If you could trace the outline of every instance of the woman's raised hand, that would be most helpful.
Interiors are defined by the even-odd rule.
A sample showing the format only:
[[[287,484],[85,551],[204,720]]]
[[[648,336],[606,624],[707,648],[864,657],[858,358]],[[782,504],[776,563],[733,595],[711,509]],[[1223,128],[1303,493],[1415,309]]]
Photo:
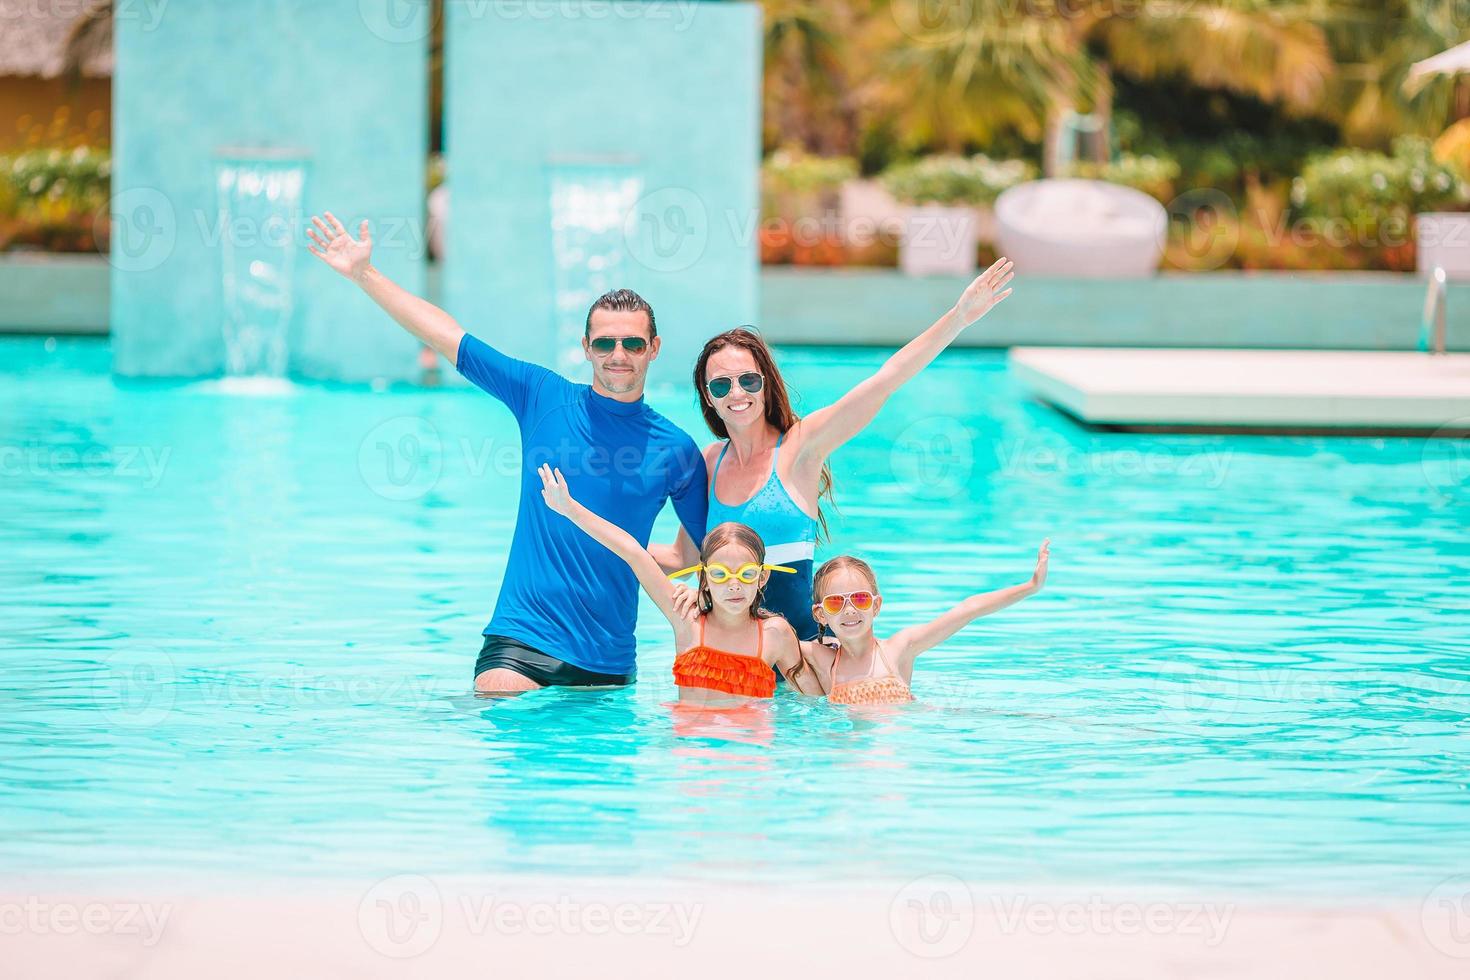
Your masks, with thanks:
[[[1013,277],[1013,262],[1002,256],[968,286],[954,307],[955,316],[966,326],[978,320],[1011,293],[1011,289],[1005,288]]]
[[[1044,540],[1039,550],[1037,564],[1029,585],[1032,592],[1039,592],[1044,585],[1047,575],[1049,555],[1049,538]]]
[[[313,214],[312,223],[316,228],[307,228],[306,232],[316,246],[308,245],[308,250],[338,272],[355,282],[359,282],[369,267],[372,243],[368,220],[364,219],[359,227],[359,238],[353,239],[340,221],[328,210],[325,214],[326,222]]]
[[[545,503],[554,511],[565,516],[569,516],[573,502],[568,486],[559,469],[554,469],[548,464],[543,463],[537,470],[543,485],[542,493]]]

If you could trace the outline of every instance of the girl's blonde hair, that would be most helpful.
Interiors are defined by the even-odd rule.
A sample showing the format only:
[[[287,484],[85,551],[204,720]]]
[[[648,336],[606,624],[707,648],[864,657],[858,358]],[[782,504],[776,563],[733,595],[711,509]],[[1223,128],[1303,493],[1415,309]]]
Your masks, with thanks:
[[[819,567],[813,577],[813,604],[820,603],[824,593],[823,588],[824,582],[838,571],[845,569],[854,570],[867,579],[875,594],[878,592],[878,586],[874,572],[868,563],[861,559],[850,555],[841,555],[828,560]]]
[[[766,550],[763,540],[758,533],[748,526],[737,522],[724,522],[709,530],[706,535],[700,553],[701,565],[707,563],[715,552],[730,544],[738,544],[751,552],[756,563],[764,565]],[[698,587],[701,613],[708,613],[713,607],[713,600],[709,590],[705,571],[700,569]],[[758,587],[750,608],[750,614],[753,619],[769,618],[775,615],[760,608],[764,597],[764,582]]]

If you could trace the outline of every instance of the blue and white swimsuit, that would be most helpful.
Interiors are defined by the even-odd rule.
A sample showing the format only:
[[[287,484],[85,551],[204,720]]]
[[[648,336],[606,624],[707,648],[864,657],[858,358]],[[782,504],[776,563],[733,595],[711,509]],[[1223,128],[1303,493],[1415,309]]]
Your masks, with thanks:
[[[709,480],[708,529],[729,521],[745,524],[757,532],[765,543],[767,563],[787,566],[797,570],[797,574],[774,572],[768,578],[763,604],[764,608],[781,615],[791,624],[800,640],[815,639],[819,628],[812,615],[812,583],[817,521],[802,511],[785,487],[778,474],[778,457],[783,434],[778,440],[773,456],[769,480],[750,499],[736,506],[726,505],[717,498],[715,490],[719,468],[729,447],[728,440],[722,449]]]

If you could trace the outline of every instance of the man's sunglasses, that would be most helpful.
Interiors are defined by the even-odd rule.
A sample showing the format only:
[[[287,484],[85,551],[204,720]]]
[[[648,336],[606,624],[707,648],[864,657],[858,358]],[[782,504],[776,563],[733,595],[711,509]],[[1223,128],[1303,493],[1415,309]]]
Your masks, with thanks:
[[[875,596],[873,592],[864,590],[843,594],[832,594],[821,597],[821,606],[830,615],[838,615],[849,601],[856,611],[866,611],[872,607]]]
[[[706,383],[706,387],[713,398],[722,399],[729,395],[735,382],[746,392],[754,394],[761,391],[763,387],[763,376],[755,372],[747,372],[739,375],[737,379],[726,376],[711,378]]]
[[[647,349],[650,343],[647,339],[635,336],[621,337],[602,336],[589,340],[588,345],[591,351],[602,356],[610,355],[620,342],[625,351],[632,355],[642,355]]]

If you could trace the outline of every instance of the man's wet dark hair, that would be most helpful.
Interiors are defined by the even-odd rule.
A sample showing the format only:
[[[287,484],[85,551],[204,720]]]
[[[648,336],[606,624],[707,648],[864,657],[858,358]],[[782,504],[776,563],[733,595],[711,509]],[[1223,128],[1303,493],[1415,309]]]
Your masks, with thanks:
[[[615,312],[643,312],[647,315],[650,341],[657,336],[654,313],[647,301],[634,291],[624,288],[607,291],[595,301],[589,309],[584,329],[584,338],[590,336],[590,324],[592,313],[600,309]]]

